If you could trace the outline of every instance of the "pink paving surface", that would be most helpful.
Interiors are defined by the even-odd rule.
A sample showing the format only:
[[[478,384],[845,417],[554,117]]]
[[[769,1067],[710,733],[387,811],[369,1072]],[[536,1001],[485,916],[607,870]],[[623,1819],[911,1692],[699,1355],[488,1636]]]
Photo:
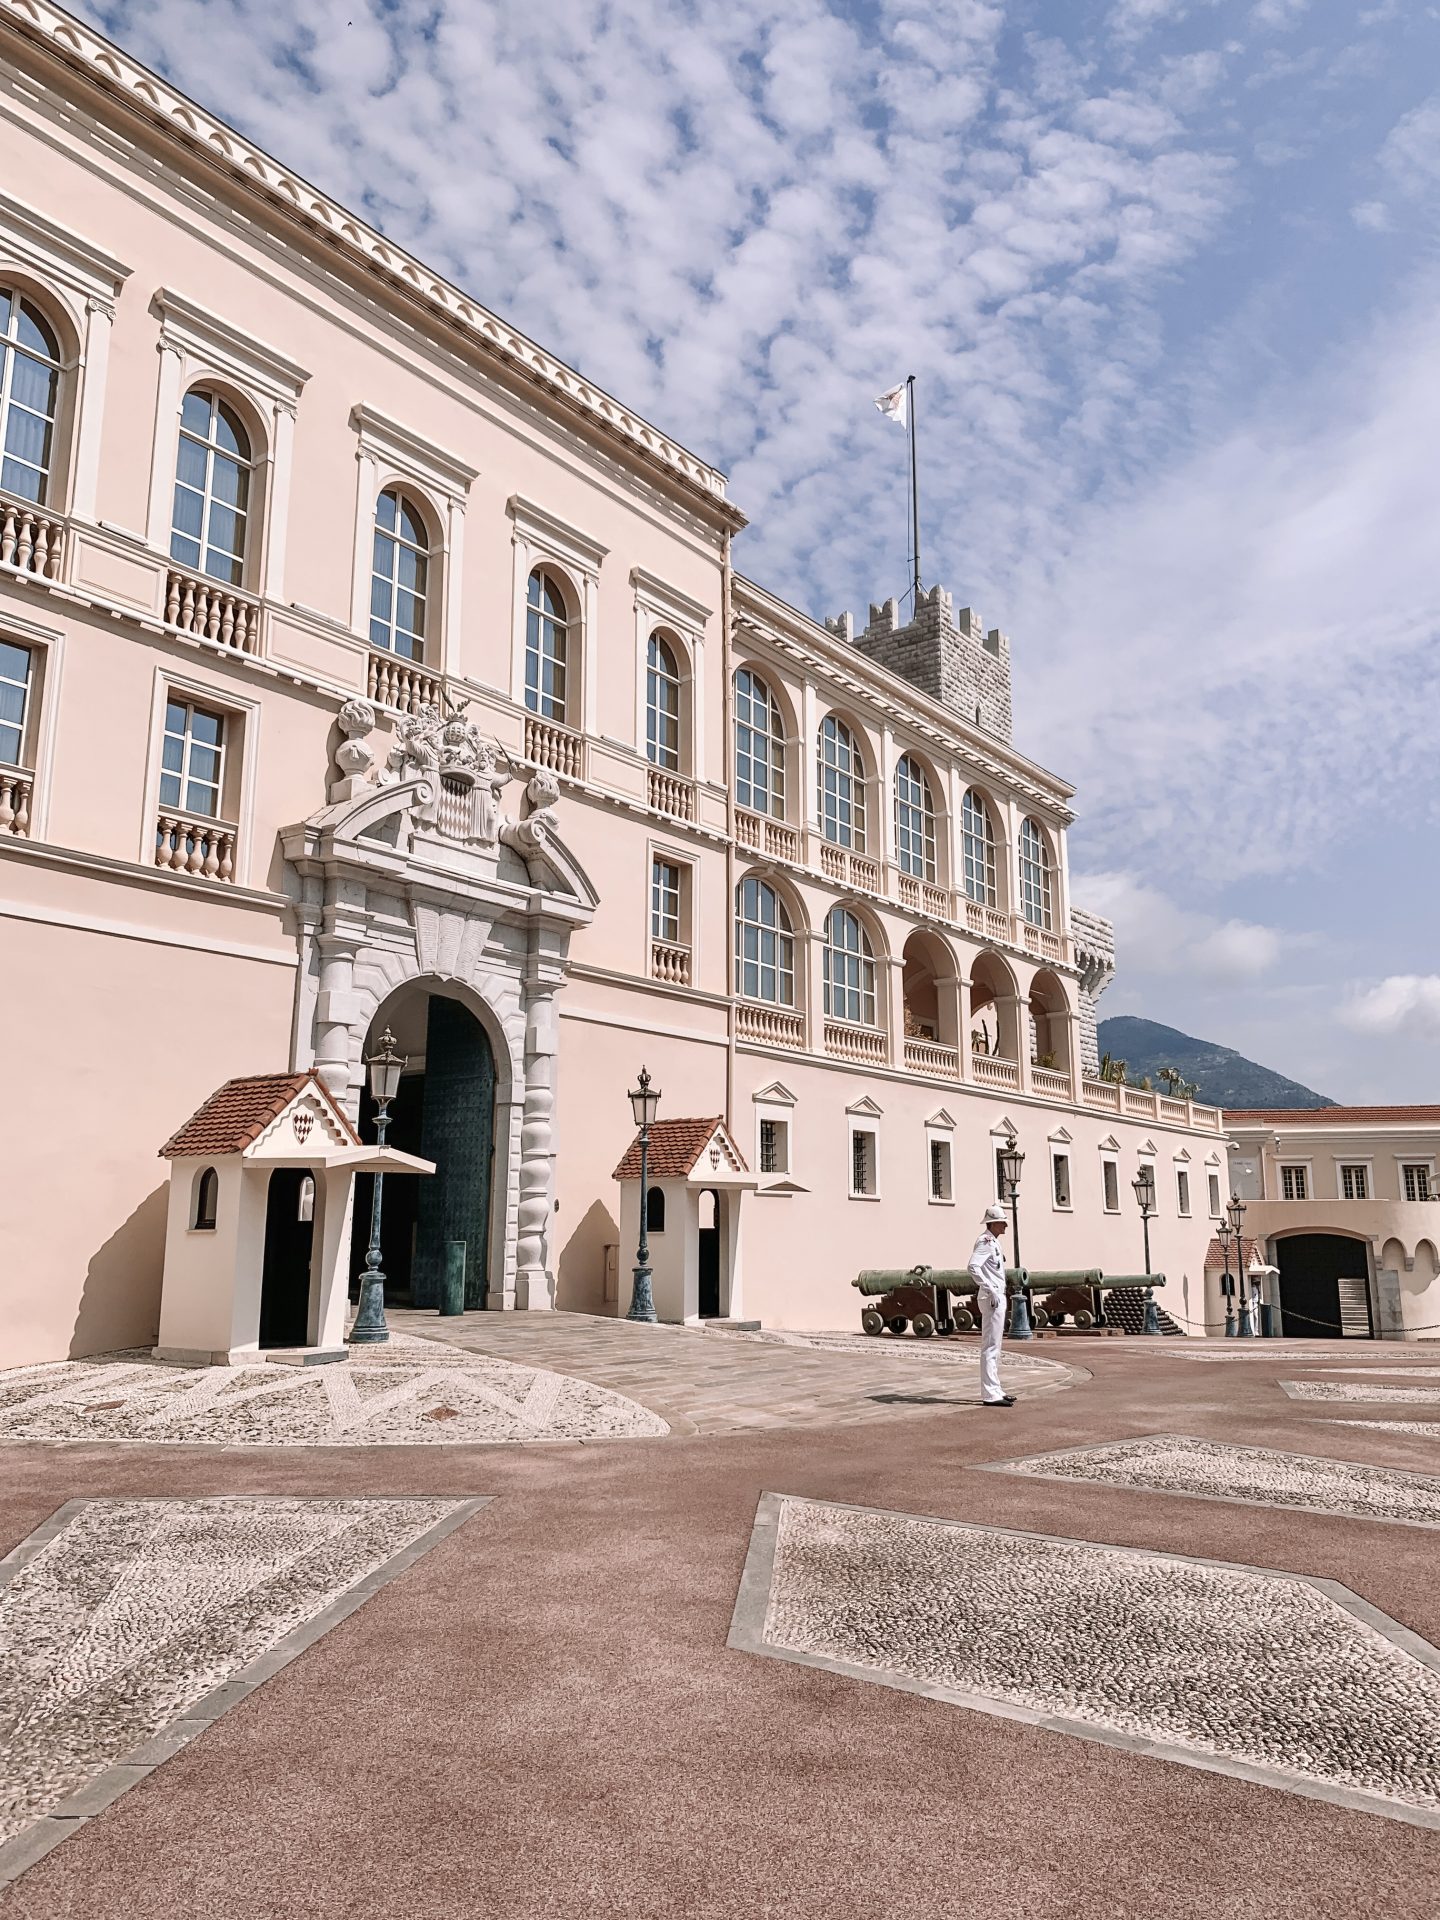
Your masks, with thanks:
[[[557,1447],[268,1452],[22,1447],[0,1449],[0,1530],[6,1552],[68,1499],[89,1494],[265,1492],[496,1495],[487,1508],[0,1896],[3,1920],[178,1920],[347,1915],[566,1920],[605,1915],[879,1920],[879,1916],[1075,1916],[1420,1916],[1436,1912],[1440,1834],[726,1648],[726,1639],[760,1492],[795,1493],[1325,1575],[1440,1644],[1440,1594],[1433,1534],[1355,1520],[964,1471],[967,1463],[1162,1430],[1433,1471],[1435,1449],[1420,1439],[1325,1425],[1273,1384],[1297,1373],[1296,1357],[1206,1366],[1097,1340],[1064,1349],[1094,1379],[1004,1414],[915,1409],[879,1425]]]

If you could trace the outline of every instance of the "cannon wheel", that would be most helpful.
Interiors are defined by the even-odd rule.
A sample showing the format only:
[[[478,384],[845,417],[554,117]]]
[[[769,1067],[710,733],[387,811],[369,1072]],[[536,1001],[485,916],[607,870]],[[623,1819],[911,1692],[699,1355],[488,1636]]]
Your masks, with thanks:
[[[879,1335],[883,1333],[885,1326],[884,1316],[874,1308],[868,1308],[862,1311],[862,1330],[869,1335]]]
[[[890,1331],[898,1335],[906,1332],[909,1323],[904,1316],[897,1316],[890,1319],[888,1323]]]
[[[1051,1317],[1045,1308],[1037,1306],[1031,1310],[1032,1326],[1037,1329],[1043,1328],[1050,1324]]]
[[[1051,1310],[1048,1313],[1048,1320],[1051,1325],[1057,1327],[1063,1325],[1066,1316],[1063,1311]]]
[[[957,1329],[965,1331],[973,1330],[976,1323],[974,1317],[968,1309],[958,1307],[954,1312],[953,1319]]]
[[[1089,1329],[1094,1323],[1093,1314],[1087,1309],[1076,1310],[1074,1317],[1077,1328],[1084,1330]]]
[[[920,1313],[915,1316],[912,1325],[913,1333],[918,1337],[928,1337],[935,1333],[935,1321],[929,1313]]]

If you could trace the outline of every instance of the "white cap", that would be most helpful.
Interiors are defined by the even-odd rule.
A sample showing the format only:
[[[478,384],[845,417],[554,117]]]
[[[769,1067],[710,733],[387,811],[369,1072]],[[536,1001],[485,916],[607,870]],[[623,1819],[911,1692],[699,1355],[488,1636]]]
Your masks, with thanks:
[[[1008,1224],[1008,1217],[1003,1209],[996,1204],[986,1209],[984,1217],[984,1224],[988,1225],[993,1223]]]

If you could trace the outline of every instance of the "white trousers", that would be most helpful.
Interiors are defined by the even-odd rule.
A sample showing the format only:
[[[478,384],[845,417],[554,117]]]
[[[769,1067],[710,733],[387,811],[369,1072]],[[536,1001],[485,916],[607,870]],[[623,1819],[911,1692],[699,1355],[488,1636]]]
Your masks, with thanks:
[[[997,1296],[984,1286],[977,1290],[981,1319],[980,1358],[981,1398],[985,1401],[999,1401],[1005,1397],[999,1374],[999,1364],[1005,1321],[1007,1302],[1004,1296]]]

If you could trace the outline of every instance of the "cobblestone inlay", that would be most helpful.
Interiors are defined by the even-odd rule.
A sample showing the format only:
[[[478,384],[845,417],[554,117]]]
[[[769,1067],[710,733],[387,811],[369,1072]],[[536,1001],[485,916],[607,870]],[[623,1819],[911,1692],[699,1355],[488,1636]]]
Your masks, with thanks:
[[[1440,1526],[1440,1476],[1381,1466],[1186,1436],[1152,1435],[1116,1442],[1062,1450],[1007,1461],[980,1463],[980,1470],[1104,1485],[1126,1490],[1152,1491],[1428,1527]]]
[[[235,1497],[77,1500],[64,1506],[0,1565],[0,1752],[0,1885],[13,1878],[173,1754],[484,1504],[483,1499]]]
[[[728,1643],[735,1648],[823,1668],[992,1714],[1430,1827],[1440,1828],[1440,1652],[1333,1581],[1140,1549],[1130,1549],[766,1493],[761,1501]]]
[[[1360,1383],[1283,1380],[1278,1383],[1287,1396],[1297,1400],[1357,1402],[1376,1404],[1419,1404],[1440,1407],[1440,1387],[1395,1387]]]
[[[620,1394],[558,1373],[416,1340],[383,1358],[309,1368],[260,1364],[236,1367],[176,1368],[137,1354],[103,1360],[49,1363],[0,1374],[0,1441],[104,1441],[260,1446],[347,1446],[431,1444],[481,1444],[658,1436],[669,1430],[661,1416]]]

